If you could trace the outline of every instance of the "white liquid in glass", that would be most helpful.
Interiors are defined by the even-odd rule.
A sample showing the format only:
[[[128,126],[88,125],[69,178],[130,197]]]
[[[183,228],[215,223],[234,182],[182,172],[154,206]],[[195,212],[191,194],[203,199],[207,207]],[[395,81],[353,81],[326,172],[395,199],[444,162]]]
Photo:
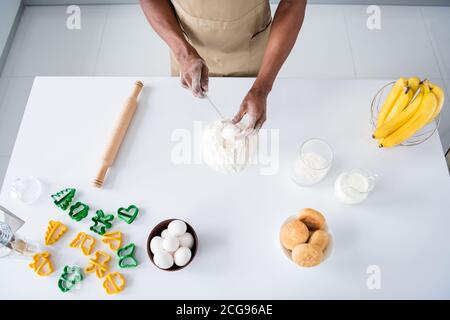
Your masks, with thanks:
[[[370,190],[370,183],[369,178],[358,172],[344,172],[337,177],[335,184],[335,194],[338,199],[342,202],[348,204],[356,204],[364,201],[367,197]]]

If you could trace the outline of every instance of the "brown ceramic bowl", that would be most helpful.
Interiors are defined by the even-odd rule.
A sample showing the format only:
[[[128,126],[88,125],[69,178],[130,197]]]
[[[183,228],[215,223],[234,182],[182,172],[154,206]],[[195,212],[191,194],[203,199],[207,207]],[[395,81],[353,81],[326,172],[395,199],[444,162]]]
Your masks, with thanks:
[[[177,271],[182,269],[188,266],[193,260],[196,254],[198,246],[198,240],[197,235],[195,231],[186,221],[179,219],[168,219],[161,222],[154,227],[150,233],[148,237],[147,244],[147,252],[150,259],[153,264],[159,269],[165,271]],[[162,231],[167,228],[170,222],[175,220],[179,220],[185,222],[187,226],[187,232],[191,233],[194,239],[194,243],[191,249],[191,259],[186,265],[181,267],[174,264],[171,268],[167,269],[163,269],[158,267],[154,262],[154,255],[151,251],[150,246],[151,239],[156,236],[160,236]]]

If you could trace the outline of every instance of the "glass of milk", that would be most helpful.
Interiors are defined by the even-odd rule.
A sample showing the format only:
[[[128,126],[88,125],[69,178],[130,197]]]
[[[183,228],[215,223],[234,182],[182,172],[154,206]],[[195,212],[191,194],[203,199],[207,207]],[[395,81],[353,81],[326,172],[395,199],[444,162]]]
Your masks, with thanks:
[[[335,185],[335,194],[338,200],[344,203],[349,204],[357,204],[365,200],[369,194],[375,186],[378,176],[368,170],[364,169],[353,169],[351,170],[340,174],[336,180]]]
[[[322,180],[328,173],[333,161],[333,153],[331,147],[324,141],[320,139],[309,139],[302,144],[300,148],[299,154],[293,163],[291,171],[291,179],[297,184],[301,186],[310,186],[315,184]]]

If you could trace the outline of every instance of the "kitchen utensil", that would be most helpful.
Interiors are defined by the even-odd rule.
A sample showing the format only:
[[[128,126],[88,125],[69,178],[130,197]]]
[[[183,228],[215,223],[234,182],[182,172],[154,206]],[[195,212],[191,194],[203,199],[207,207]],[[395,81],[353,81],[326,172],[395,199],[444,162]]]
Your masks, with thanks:
[[[131,95],[126,101],[123,107],[122,112],[116,124],[115,128],[111,137],[107,145],[106,149],[102,158],[102,163],[100,169],[97,174],[93,182],[93,186],[98,188],[102,187],[105,180],[105,177],[109,169],[113,164],[125,135],[128,128],[130,124],[134,114],[137,107],[137,100],[140,93],[143,87],[143,82],[137,81],[134,87]]]
[[[23,226],[25,222],[21,219],[5,208],[0,205],[0,258],[8,256],[13,252],[19,256],[31,256],[39,251],[39,245],[36,243],[27,240],[20,236],[16,234],[16,231]]]
[[[218,108],[212,101],[209,96],[210,95],[205,94],[205,96],[204,96],[209,103],[215,111],[218,114],[221,119],[225,119],[224,117]]]

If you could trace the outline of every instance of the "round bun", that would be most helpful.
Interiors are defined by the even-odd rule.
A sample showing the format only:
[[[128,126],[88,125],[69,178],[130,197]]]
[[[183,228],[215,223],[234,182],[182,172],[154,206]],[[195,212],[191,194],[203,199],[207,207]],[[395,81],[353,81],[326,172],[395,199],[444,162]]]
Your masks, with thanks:
[[[302,222],[298,220],[294,220],[285,224],[282,228],[280,234],[280,239],[282,244],[286,249],[291,250],[299,244],[305,243],[309,237],[309,231],[306,225]]]
[[[299,212],[298,219],[304,223],[308,228],[308,229],[312,231],[321,229],[324,227],[325,223],[325,219],[323,215],[319,212],[316,210],[310,208],[307,208],[303,209]]]
[[[311,235],[308,242],[309,244],[314,245],[318,247],[323,251],[327,248],[329,241],[329,235],[326,231],[322,230],[315,230]]]
[[[321,249],[314,245],[308,243],[306,244],[302,244],[298,245],[293,249],[292,254],[292,260],[298,265],[304,267],[312,267],[317,265],[321,262],[323,257],[323,253]]]

